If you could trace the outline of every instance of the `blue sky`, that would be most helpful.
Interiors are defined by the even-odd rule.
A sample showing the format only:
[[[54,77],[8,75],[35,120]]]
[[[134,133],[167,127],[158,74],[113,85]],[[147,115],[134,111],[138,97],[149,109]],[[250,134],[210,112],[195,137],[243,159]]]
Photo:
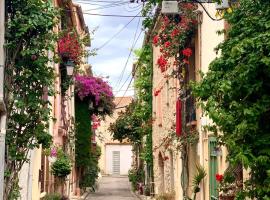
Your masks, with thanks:
[[[93,68],[94,75],[104,77],[109,76],[108,80],[113,89],[116,96],[123,96],[130,81],[129,77],[132,69],[132,65],[135,59],[132,52],[125,71],[121,80],[121,74],[126,62],[135,38],[138,39],[134,49],[140,48],[142,46],[143,38],[143,32],[140,34],[142,28],[141,24],[142,20],[141,18],[134,18],[124,30],[123,27],[133,18],[108,17],[88,15],[84,14],[85,21],[90,30],[98,27],[95,33],[92,37],[92,44],[91,48],[98,48],[107,41],[113,37],[119,30],[123,29],[117,36],[101,49],[97,52],[97,56],[91,57],[88,59]],[[102,14],[125,15],[133,16],[138,14],[142,6],[136,3],[131,4],[126,0],[78,0],[73,2],[75,2],[80,4],[85,13]],[[125,96],[133,95],[132,83]],[[137,28],[138,23],[139,24],[138,31]],[[135,35],[137,29],[136,38]]]

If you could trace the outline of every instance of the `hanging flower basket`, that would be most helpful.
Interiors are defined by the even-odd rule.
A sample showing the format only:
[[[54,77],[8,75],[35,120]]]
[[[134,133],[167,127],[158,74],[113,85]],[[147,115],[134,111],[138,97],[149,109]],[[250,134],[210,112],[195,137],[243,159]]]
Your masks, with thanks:
[[[65,34],[59,39],[58,44],[58,50],[59,54],[62,59],[62,61],[66,62],[68,60],[72,60],[75,64],[79,64],[81,61],[82,55],[83,53],[82,48],[80,44],[79,39],[76,33],[72,32],[70,32]]]
[[[81,76],[79,75],[75,77],[75,87],[77,99],[81,101],[87,101],[89,104],[89,109],[93,115],[94,114],[99,115],[112,114],[113,110],[115,106],[114,101],[113,103],[114,98],[113,94],[112,89],[107,82],[103,81],[101,78],[90,76]]]
[[[157,64],[163,74],[170,66],[175,65],[189,65],[189,58],[193,53],[192,49],[187,47],[188,41],[192,36],[197,25],[196,13],[193,12],[198,8],[195,4],[190,3],[181,4],[181,15],[178,17],[173,17],[163,16],[161,19],[161,25],[160,32],[154,36],[152,42],[154,46],[159,47],[161,54],[157,60]]]

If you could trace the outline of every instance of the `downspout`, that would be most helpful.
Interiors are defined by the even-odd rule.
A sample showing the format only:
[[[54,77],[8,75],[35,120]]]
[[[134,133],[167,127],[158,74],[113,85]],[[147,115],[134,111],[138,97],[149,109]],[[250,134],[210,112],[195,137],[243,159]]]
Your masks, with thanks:
[[[4,44],[5,36],[4,38],[5,28],[5,0],[0,0],[0,200],[3,200],[4,182],[5,161],[5,145],[6,125],[6,110],[4,100],[4,67],[5,61]]]

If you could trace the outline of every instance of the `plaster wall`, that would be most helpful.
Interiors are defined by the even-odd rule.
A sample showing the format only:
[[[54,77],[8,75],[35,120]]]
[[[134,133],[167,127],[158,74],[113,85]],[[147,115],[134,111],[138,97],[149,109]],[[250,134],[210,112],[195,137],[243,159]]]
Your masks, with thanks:
[[[159,48],[154,47],[153,53],[153,115],[155,120],[153,124],[153,138],[154,160],[154,167],[155,189],[155,194],[167,193],[173,190],[175,191],[175,199],[179,200],[183,199],[183,192],[180,184],[182,167],[181,153],[175,150],[172,145],[171,149],[166,147],[163,143],[170,134],[171,128],[175,120],[175,107],[177,96],[177,91],[168,88],[178,88],[178,83],[176,79],[167,77],[165,73],[170,73],[170,68],[164,73],[161,73],[156,63],[159,56]],[[195,36],[195,67],[196,73],[200,70],[204,73],[208,71],[209,64],[218,56],[214,49],[218,44],[224,40],[224,36],[216,33],[224,28],[224,21],[214,21],[209,18],[201,6],[197,9],[202,13],[198,16],[201,22],[198,26],[197,34]],[[189,158],[188,166],[189,170],[189,176],[188,195],[190,196],[192,192],[192,179],[196,172],[196,163],[203,165],[207,173],[209,169],[208,157],[208,133],[204,133],[202,126],[211,123],[210,119],[202,115],[201,109],[196,109],[196,128],[199,134],[199,144],[191,146],[188,154]],[[197,195],[197,199],[209,199],[209,177],[207,176],[201,185],[201,192]],[[218,164],[220,173],[223,173],[227,166],[225,159],[226,155],[226,149],[222,148],[223,155],[218,158]],[[164,171],[162,176],[160,160],[160,155],[164,158],[169,157],[171,150],[173,153],[173,161],[175,162],[164,161]],[[212,17],[216,15],[215,4],[203,4]],[[170,170],[173,169],[174,179],[170,176]],[[155,97],[154,93],[160,89],[160,93]],[[196,75],[196,80],[200,80],[198,73]],[[164,185],[160,184],[164,178]],[[170,183],[174,180],[174,184]]]
[[[106,165],[105,174],[113,175],[113,159],[112,155],[113,151],[120,151],[120,175],[128,175],[128,172],[131,167],[132,161],[132,146],[130,145],[124,145],[118,144],[114,145],[107,144],[105,147],[105,152]]]
[[[107,174],[106,169],[107,164],[106,163],[106,147],[107,145],[116,144],[121,145],[120,141],[114,140],[113,141],[112,134],[108,129],[111,123],[113,123],[117,118],[120,112],[125,110],[125,106],[126,106],[131,103],[132,99],[132,97],[126,97],[122,98],[120,97],[116,97],[115,99],[115,103],[119,109],[115,109],[114,113],[110,116],[106,116],[104,120],[102,121],[101,122],[100,127],[96,130],[95,135],[96,133],[96,141],[99,146],[100,146],[101,150],[101,155],[99,161],[99,167],[101,171],[101,174]],[[122,145],[130,144],[127,141],[123,141]],[[127,156],[127,159],[129,159],[129,156]]]
[[[177,79],[169,76],[173,70],[173,66],[170,67],[166,72],[162,73],[158,67],[157,60],[160,55],[159,48],[157,47],[153,47],[153,116],[154,120],[153,125],[153,132],[152,136],[153,142],[154,170],[154,176],[155,194],[159,195],[165,193],[175,193],[175,199],[180,199],[182,192],[180,180],[181,180],[180,174],[181,175],[180,171],[182,163],[180,159],[180,153],[178,152],[170,139],[174,131],[175,119],[176,106],[177,94],[178,83]],[[173,58],[169,61],[173,64]]]
[[[201,18],[202,22],[199,26],[198,29],[196,45],[196,69],[201,71],[204,73],[208,72],[209,65],[218,55],[214,49],[224,40],[224,35],[218,35],[217,32],[224,29],[224,20],[218,21],[214,21],[209,18],[206,13],[200,5],[198,9],[202,12]],[[199,142],[196,149],[199,162],[205,169],[207,173],[206,177],[201,185],[201,192],[197,195],[197,199],[209,199],[209,162],[208,137],[210,133],[204,132],[203,126],[213,123],[207,116],[203,115],[201,109],[197,109],[196,113],[197,119],[197,130],[199,134]],[[220,173],[223,173],[227,166],[225,159],[226,155],[226,150],[224,147],[222,150],[223,153],[222,156],[218,157],[218,169]],[[215,16],[216,11],[215,4],[203,4],[211,16]],[[197,74],[196,80],[200,80],[200,78]]]

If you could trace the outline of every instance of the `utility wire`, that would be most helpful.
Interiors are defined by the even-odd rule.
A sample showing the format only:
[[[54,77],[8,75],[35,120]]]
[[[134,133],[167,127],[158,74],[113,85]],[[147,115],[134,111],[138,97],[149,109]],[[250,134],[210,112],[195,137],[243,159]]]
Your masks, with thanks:
[[[110,14],[100,14],[94,13],[82,12],[83,14],[88,15],[97,16],[112,17],[128,18],[139,18],[137,17],[141,18],[139,17],[145,18],[145,16],[142,16],[138,14],[139,15],[126,15]],[[78,12],[78,11],[67,9],[65,9],[66,11],[71,12]]]
[[[203,8],[203,9],[210,19],[214,21],[219,21],[223,20],[223,18],[217,19],[213,18],[210,14],[202,3],[203,2],[201,2],[197,0],[194,1],[200,4],[199,5]]]
[[[135,46],[137,41],[138,41],[138,39],[136,40],[138,29],[139,31],[140,22],[140,18],[139,18],[136,28],[136,29],[133,40],[131,48],[129,52],[129,54],[123,69],[120,75],[120,77],[115,86],[116,87],[118,87],[121,82],[123,78],[124,73],[126,69],[127,65],[133,50]]]
[[[101,5],[95,4],[97,5],[101,7],[99,7],[85,10],[82,11],[85,12],[97,10],[106,9],[114,8],[120,6],[122,6],[130,3],[127,2],[125,3],[114,4],[106,5]],[[94,5],[94,4],[90,4],[90,5]]]
[[[138,16],[140,12],[136,15],[134,16],[133,17],[124,27],[123,27],[116,33],[108,40],[105,42],[99,47],[96,49],[98,50],[102,49],[104,47],[109,43],[118,35],[136,18],[136,16]]]
[[[132,81],[133,77],[132,73],[134,72],[131,72],[129,76],[119,89],[120,91],[122,89],[128,80],[131,75],[132,77],[132,78],[130,82]],[[141,31],[137,38],[135,42],[135,45],[133,46],[135,46],[137,42],[140,37],[140,36],[143,31]],[[128,89],[131,83],[129,83],[129,85],[127,89]],[[132,49],[129,51],[132,52]],[[137,70],[133,71],[136,72],[136,71]]]

